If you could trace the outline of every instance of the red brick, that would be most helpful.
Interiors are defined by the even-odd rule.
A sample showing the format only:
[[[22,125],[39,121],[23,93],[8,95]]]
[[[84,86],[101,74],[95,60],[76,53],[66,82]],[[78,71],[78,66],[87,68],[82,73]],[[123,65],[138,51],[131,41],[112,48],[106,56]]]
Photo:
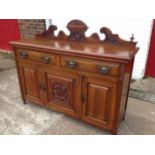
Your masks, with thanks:
[[[18,21],[20,34],[21,38],[22,39],[26,39],[35,37],[36,34],[40,33],[45,30],[45,20],[43,19],[19,19]]]

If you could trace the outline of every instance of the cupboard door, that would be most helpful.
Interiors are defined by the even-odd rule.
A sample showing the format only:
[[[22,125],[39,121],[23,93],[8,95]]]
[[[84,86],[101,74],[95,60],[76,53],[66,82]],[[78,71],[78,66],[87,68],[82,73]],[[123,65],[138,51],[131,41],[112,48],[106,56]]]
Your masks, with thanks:
[[[40,77],[39,76],[39,71],[37,67],[37,66],[29,64],[20,64],[19,66],[19,70],[20,78],[22,86],[24,97],[24,98],[36,103],[41,104],[42,104],[40,91],[39,86]]]
[[[44,74],[47,87],[47,95],[45,103],[46,101],[47,106],[51,107],[51,109],[62,112],[76,117],[80,117],[78,116],[79,110],[79,105],[77,100],[79,95],[79,84],[78,78],[76,75],[72,74],[68,74],[61,71],[62,72],[58,72],[50,70],[50,71],[45,72],[45,74]]]
[[[83,82],[82,99],[83,97],[82,116],[83,120],[84,120],[92,124],[94,124],[100,127],[111,129],[112,127],[112,123],[114,116],[114,108],[116,100],[116,84],[110,82],[99,81],[89,78],[84,78]]]

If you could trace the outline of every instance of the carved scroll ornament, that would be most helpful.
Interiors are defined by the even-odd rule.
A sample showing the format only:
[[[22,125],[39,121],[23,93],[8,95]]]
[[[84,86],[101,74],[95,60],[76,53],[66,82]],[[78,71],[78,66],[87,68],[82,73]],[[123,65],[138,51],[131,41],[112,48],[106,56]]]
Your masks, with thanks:
[[[64,33],[66,32],[60,31],[59,32],[57,36],[55,36],[54,31],[58,30],[57,29],[57,26],[53,25],[50,26],[48,30],[36,36],[52,37],[50,38],[61,40],[76,41],[95,42],[102,42],[100,43],[108,42],[112,44],[122,44],[131,46],[135,47],[137,43],[138,42],[134,42],[134,35],[132,34],[131,38],[130,36],[130,41],[127,41],[120,38],[118,34],[113,34],[111,30],[109,28],[103,27],[100,30],[101,34],[103,34],[105,35],[105,39],[103,40],[102,41],[97,33],[93,33],[90,37],[86,37],[85,34],[88,28],[86,24],[83,21],[79,20],[71,20],[67,25],[67,29],[68,29],[70,33],[69,36]]]

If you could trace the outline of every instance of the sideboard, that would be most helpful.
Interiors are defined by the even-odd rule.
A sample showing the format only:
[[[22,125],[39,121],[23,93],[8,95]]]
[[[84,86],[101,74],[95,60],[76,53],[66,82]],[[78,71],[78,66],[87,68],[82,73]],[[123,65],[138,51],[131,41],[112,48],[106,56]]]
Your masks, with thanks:
[[[55,35],[55,31],[57,30],[57,26],[51,25],[48,30],[46,30],[40,34],[36,35],[36,37],[31,39],[15,41],[11,42],[14,51],[19,82],[21,92],[21,96],[24,102],[29,101],[65,114],[109,131],[113,134],[116,134],[120,123],[125,118],[129,89],[133,67],[134,59],[135,55],[139,49],[134,41],[134,36],[132,35],[129,41],[123,40],[117,34],[113,34],[109,28],[103,27],[100,29],[100,33],[105,37],[102,40],[96,32],[87,38],[85,34],[88,28],[84,22],[80,20],[72,20],[66,25],[70,33],[68,36],[64,31],[59,31],[58,35]]]

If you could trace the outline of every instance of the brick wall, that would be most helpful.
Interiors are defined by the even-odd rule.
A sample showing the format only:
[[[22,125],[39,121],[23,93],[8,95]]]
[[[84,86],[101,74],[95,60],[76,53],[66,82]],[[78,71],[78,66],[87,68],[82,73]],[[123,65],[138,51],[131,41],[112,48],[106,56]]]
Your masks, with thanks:
[[[37,34],[45,30],[45,20],[43,19],[19,19],[18,21],[20,34],[20,38],[25,39],[32,38],[36,35],[34,34]]]

